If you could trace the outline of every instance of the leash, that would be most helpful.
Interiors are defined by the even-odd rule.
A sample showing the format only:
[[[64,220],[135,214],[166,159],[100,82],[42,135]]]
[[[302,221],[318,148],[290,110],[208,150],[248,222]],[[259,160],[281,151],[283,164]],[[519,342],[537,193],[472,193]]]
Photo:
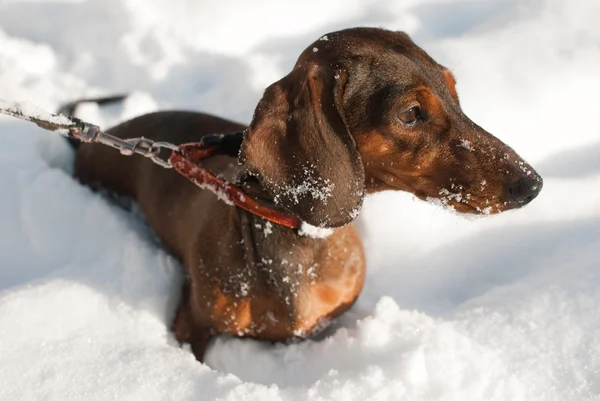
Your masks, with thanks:
[[[46,130],[56,132],[66,137],[86,143],[99,143],[119,150],[122,155],[129,156],[137,154],[150,159],[154,163],[164,168],[173,169],[199,187],[211,191],[222,201],[229,205],[234,205],[273,223],[292,229],[297,229],[301,228],[301,222],[298,218],[262,204],[247,194],[240,188],[218,177],[198,163],[216,155],[224,155],[237,156],[243,137],[243,131],[227,135],[213,134],[205,136],[198,142],[177,145],[162,141],[157,142],[143,137],[139,138],[122,139],[104,132],[97,126],[85,122],[77,118],[51,114],[29,103],[21,103],[7,102],[0,99],[0,113],[33,123]],[[168,158],[160,158],[161,150],[168,150],[172,152]]]

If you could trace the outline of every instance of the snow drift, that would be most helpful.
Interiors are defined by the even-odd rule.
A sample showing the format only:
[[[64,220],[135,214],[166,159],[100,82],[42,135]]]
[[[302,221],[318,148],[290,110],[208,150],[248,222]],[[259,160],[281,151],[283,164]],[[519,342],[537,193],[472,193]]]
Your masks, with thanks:
[[[349,26],[372,25],[406,31],[436,59],[454,70],[465,113],[527,158],[546,180],[540,198],[522,210],[469,221],[397,192],[370,197],[358,221],[364,234],[368,261],[367,286],[355,307],[316,339],[287,345],[220,337],[209,349],[206,365],[197,363],[188,349],[178,347],[168,329],[177,300],[180,272],[178,263],[161,248],[139,215],[120,208],[71,179],[72,150],[63,138],[9,118],[0,118],[0,379],[0,399],[121,400],[385,400],[592,400],[600,397],[600,163],[600,123],[596,117],[600,103],[600,3],[581,0],[506,0],[460,1],[437,0],[346,2],[219,2],[183,0],[174,4],[165,0],[0,1],[0,97],[17,101],[32,101],[49,110],[78,97],[134,91],[123,107],[100,112],[93,104],[82,108],[81,116],[104,127],[149,111],[175,107],[207,111],[247,122],[264,86],[284,75],[304,47],[326,32]]]

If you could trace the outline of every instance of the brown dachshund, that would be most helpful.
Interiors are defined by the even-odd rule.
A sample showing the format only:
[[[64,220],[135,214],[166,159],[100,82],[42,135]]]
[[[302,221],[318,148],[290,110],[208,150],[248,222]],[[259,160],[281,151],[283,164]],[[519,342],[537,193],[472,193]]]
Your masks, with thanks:
[[[83,145],[77,150],[76,175],[85,184],[107,188],[137,200],[149,224],[171,252],[181,260],[187,273],[173,327],[177,341],[190,343],[195,357],[201,361],[210,338],[218,332],[276,342],[308,335],[323,323],[340,315],[352,305],[361,291],[365,274],[365,260],[359,235],[352,224],[367,194],[385,190],[405,190],[422,199],[437,199],[463,213],[490,214],[524,206],[537,196],[543,185],[540,176],[509,147],[471,121],[461,110],[452,73],[432,59],[404,33],[370,28],[355,28],[327,34],[305,49],[290,74],[267,88],[249,127],[198,112],[159,112],[135,118],[107,131],[119,137],[144,137],[178,144],[197,141],[205,135],[245,130],[239,158],[221,155],[206,161],[207,168],[241,187],[254,198],[272,201],[283,210],[314,226],[336,228],[330,236],[321,239],[304,236],[220,201],[214,194],[200,189],[175,172],[160,167],[141,157],[124,157],[112,149],[96,145]]]

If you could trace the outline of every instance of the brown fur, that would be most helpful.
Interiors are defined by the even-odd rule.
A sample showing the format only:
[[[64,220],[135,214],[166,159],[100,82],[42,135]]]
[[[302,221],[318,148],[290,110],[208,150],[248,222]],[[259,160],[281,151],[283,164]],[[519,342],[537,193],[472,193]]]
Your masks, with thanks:
[[[244,138],[239,161],[227,156],[217,156],[204,163],[212,171],[240,185],[254,197],[275,201],[281,208],[316,226],[339,227],[326,239],[308,238],[219,201],[212,193],[201,190],[173,171],[163,169],[140,157],[123,157],[112,149],[96,145],[82,145],[76,155],[76,174],[84,184],[106,187],[136,200],[154,231],[185,266],[187,274],[173,328],[177,340],[190,343],[197,359],[201,361],[212,334],[220,332],[272,341],[306,336],[325,319],[335,318],[348,309],[361,291],[365,274],[365,260],[360,240],[352,222],[361,207],[364,194],[390,189],[408,191],[421,198],[440,198],[464,213],[495,213],[525,205],[541,190],[541,178],[513,150],[469,120],[461,111],[452,74],[415,45],[406,34],[370,28],[357,28],[333,33],[306,48],[291,73],[266,89]],[[143,137],[180,144],[199,140],[203,135],[243,130],[245,126],[205,114],[189,112],[158,112],[134,119],[107,131],[119,137]],[[397,117],[415,105],[420,108],[419,119],[411,126]],[[257,178],[248,178],[247,171]]]

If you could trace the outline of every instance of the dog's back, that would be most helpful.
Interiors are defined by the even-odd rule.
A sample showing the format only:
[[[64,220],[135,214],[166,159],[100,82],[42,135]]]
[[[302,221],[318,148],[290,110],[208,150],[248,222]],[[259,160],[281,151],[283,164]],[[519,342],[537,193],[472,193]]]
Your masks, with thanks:
[[[324,319],[334,318],[349,308],[360,293],[364,280],[364,254],[356,228],[350,225],[338,230],[328,238],[321,240],[298,236],[293,230],[267,222],[261,218],[220,201],[212,192],[202,190],[171,169],[165,169],[140,156],[124,157],[116,150],[105,146],[84,144],[77,149],[75,175],[86,185],[106,188],[132,198],[137,202],[149,225],[161,240],[181,261],[187,272],[173,329],[177,340],[190,343],[197,358],[201,360],[207,343],[213,331],[253,337],[273,341],[280,341],[309,333]],[[178,144],[199,141],[204,135],[235,132],[243,129],[243,125],[201,113],[172,111],[148,114],[123,123],[106,132],[121,138],[141,137]],[[244,173],[235,157],[220,155],[207,160],[205,166],[219,176],[235,183]],[[256,180],[251,179],[243,186],[254,198],[269,197]]]
[[[92,187],[109,188],[117,193],[131,198],[138,202],[149,223],[170,248],[182,258],[188,242],[199,228],[207,212],[206,208],[210,208],[210,215],[214,217],[221,209],[229,213],[230,208],[220,202],[209,191],[202,191],[193,184],[173,170],[163,168],[139,156],[125,157],[112,148],[97,144],[85,144],[77,148],[75,167],[75,175],[83,183]],[[205,135],[219,133],[226,134],[244,129],[242,125],[217,117],[201,113],[182,111],[167,111],[148,114],[125,122],[110,129],[106,133],[122,138],[144,137],[156,141],[166,141],[176,145],[200,140]],[[220,154],[206,161],[206,166],[212,171],[230,181],[235,181],[242,172],[235,158]],[[187,221],[191,218],[197,223],[185,231],[183,223],[177,230],[172,230],[173,224],[165,224],[166,219]],[[197,211],[195,205],[182,203],[182,199],[193,199],[206,205]]]

